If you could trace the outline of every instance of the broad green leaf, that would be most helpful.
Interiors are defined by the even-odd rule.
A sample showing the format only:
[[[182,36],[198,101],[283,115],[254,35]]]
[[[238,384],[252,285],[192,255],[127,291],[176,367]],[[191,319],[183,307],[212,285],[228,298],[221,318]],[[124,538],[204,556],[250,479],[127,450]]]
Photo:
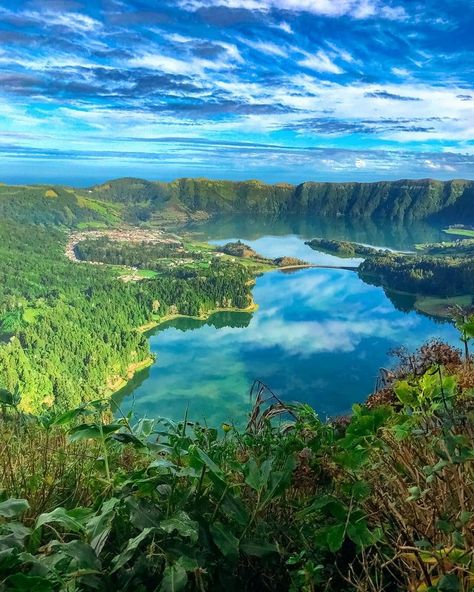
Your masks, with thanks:
[[[84,531],[87,520],[91,517],[92,511],[86,508],[76,508],[71,510],[67,510],[61,506],[49,513],[41,514],[36,521],[35,530],[39,529],[41,526],[52,523],[56,523],[60,524],[67,529],[76,532],[80,532]]]
[[[240,549],[246,554],[250,556],[259,557],[264,557],[273,554],[278,553],[278,547],[273,543],[265,541],[253,540],[249,539],[241,542],[240,545]]]
[[[452,574],[447,574],[442,577],[438,584],[438,590],[441,592],[459,592],[460,588],[460,583],[456,575]]]
[[[186,585],[188,580],[186,571],[182,566],[177,563],[167,566],[164,571],[162,580],[160,588],[160,592],[179,592],[184,589]]]
[[[84,439],[99,439],[107,436],[117,431],[123,427],[119,424],[108,424],[100,426],[96,424],[82,424],[70,430],[69,435],[69,440],[72,442]]]
[[[80,569],[96,570],[100,568],[100,563],[94,551],[90,545],[79,540],[74,540],[68,543],[60,543],[53,546],[54,551],[68,557],[73,559],[77,568]]]
[[[133,556],[135,552],[142,542],[146,540],[150,535],[157,530],[154,528],[146,528],[137,536],[129,540],[124,550],[112,560],[112,564],[113,568],[111,574],[115,572],[125,565]]]
[[[371,487],[369,483],[365,481],[359,480],[352,484],[351,491],[352,496],[353,495],[354,499],[359,500],[359,501],[365,499],[370,495]]]
[[[112,523],[115,516],[115,509],[119,501],[117,498],[111,498],[105,502],[102,506],[100,514],[91,518],[87,523],[86,528],[86,532],[92,548],[98,556],[103,548],[112,528]]]
[[[181,537],[189,538],[192,542],[196,542],[198,538],[198,524],[194,521],[184,512],[179,512],[177,515],[170,518],[159,523],[159,528],[170,534],[177,532]]]
[[[132,434],[128,432],[117,432],[119,433],[114,433],[111,437],[119,442],[123,444],[131,444],[138,448],[146,448],[145,443],[138,438]]]
[[[223,478],[223,474],[221,470],[204,451],[197,447],[195,451],[199,458],[207,467],[211,472],[222,479]]]
[[[148,468],[169,469],[177,469],[178,467],[176,464],[169,460],[164,458],[160,458],[160,459],[155,460],[148,465]]]
[[[30,576],[22,573],[18,573],[8,577],[5,581],[6,589],[10,592],[52,592],[55,588],[54,584],[45,578],[38,576]]]
[[[0,516],[6,518],[11,518],[17,516],[28,509],[29,507],[27,500],[23,499],[17,499],[13,498],[0,503]]]
[[[63,414],[57,416],[52,422],[53,425],[61,425],[70,424],[73,420],[82,415],[90,415],[93,411],[86,409],[85,405],[81,407],[68,411]]]
[[[227,558],[236,561],[239,555],[239,541],[233,534],[228,526],[224,526],[220,521],[210,525],[209,528],[214,542],[223,555]]]
[[[339,550],[342,546],[344,540],[345,532],[345,524],[338,524],[327,529],[327,538],[326,538],[328,546],[331,552],[335,552]]]
[[[266,504],[278,497],[282,495],[284,491],[288,488],[291,483],[292,473],[296,466],[296,462],[293,456],[288,456],[282,469],[283,470],[273,472],[270,476],[270,482],[266,493],[263,499],[263,504]]]
[[[470,321],[465,323],[462,325],[462,330],[464,330],[466,334],[469,338],[474,338],[474,321]]]
[[[407,381],[403,380],[398,382],[395,387],[395,392],[400,402],[407,406],[412,407],[416,406],[418,402],[416,391]]]
[[[245,478],[245,483],[255,491],[259,491],[261,488],[261,476],[259,468],[254,458],[250,458],[248,462],[246,463],[245,468],[246,477]]]
[[[5,389],[1,388],[3,389],[0,389],[0,404],[11,406],[15,406],[19,402],[17,397]]]
[[[347,533],[350,539],[356,544],[358,548],[363,548],[370,545],[374,544],[376,538],[367,527],[366,519],[363,520],[359,520],[349,523],[347,527]]]
[[[231,517],[239,524],[243,526],[247,526],[249,519],[249,514],[244,504],[240,498],[232,495],[228,490],[224,497],[224,499],[221,505],[221,509],[224,514]]]

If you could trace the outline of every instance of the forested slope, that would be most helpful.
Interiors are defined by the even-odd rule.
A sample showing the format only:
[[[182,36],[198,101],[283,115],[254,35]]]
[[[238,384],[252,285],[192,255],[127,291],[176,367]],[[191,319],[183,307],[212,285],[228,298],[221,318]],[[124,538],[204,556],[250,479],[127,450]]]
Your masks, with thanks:
[[[118,272],[108,267],[74,263],[64,256],[66,233],[51,227],[44,229],[37,226],[9,222],[0,224],[0,373],[0,393],[4,389],[21,397],[21,408],[34,413],[52,405],[64,409],[109,392],[113,381],[127,376],[129,366],[147,360],[149,350],[146,338],[136,328],[170,314],[201,315],[220,306],[234,305],[245,309],[250,299],[249,273],[242,266],[216,261],[208,268],[194,272],[190,270],[170,270],[156,279],[125,283],[117,279]]]
[[[246,213],[279,215],[344,216],[355,218],[374,218],[413,221],[441,215],[453,220],[474,221],[474,183],[470,181],[456,180],[444,182],[427,179],[421,180],[403,180],[392,182],[358,183],[305,183],[295,186],[285,184],[267,185],[258,181],[233,182],[202,179],[181,179],[168,183],[151,182],[138,179],[120,179],[92,188],[92,194],[97,200],[140,206],[143,217],[151,215],[153,211],[171,209],[190,212],[203,211],[210,214],[225,213]]]
[[[287,184],[268,185],[255,180],[240,182],[185,178],[166,183],[129,178],[110,181],[86,190],[54,186],[14,186],[0,185],[0,215],[2,219],[13,219],[21,222],[70,226],[77,225],[112,225],[124,220],[133,223],[151,222],[155,219],[181,220],[201,214],[209,215],[243,213],[278,216],[302,215],[311,217],[322,216],[332,217],[343,216],[354,219],[369,218],[398,222],[408,222],[439,217],[451,222],[474,223],[474,181],[456,180],[443,182],[428,179],[367,183],[305,183],[295,186]]]

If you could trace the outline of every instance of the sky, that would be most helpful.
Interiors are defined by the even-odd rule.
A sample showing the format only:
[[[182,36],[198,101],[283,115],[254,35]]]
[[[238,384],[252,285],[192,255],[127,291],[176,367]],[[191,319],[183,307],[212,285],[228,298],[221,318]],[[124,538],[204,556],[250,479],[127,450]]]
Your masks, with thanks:
[[[231,179],[260,179],[267,182],[340,181],[367,181],[403,178],[474,178],[474,1],[467,0],[0,0],[0,182],[61,183],[84,186],[118,177],[134,176],[163,181],[186,176]]]

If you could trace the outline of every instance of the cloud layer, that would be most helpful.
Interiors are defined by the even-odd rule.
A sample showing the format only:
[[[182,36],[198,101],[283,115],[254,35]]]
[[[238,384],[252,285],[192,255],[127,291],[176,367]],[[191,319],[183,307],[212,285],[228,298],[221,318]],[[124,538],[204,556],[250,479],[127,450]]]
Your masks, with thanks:
[[[11,181],[11,163],[16,163],[20,172],[32,161],[52,163],[38,174],[60,177],[63,163],[74,157],[81,162],[93,161],[102,174],[124,162],[125,174],[149,174],[150,160],[162,163],[153,178],[201,173],[216,177],[258,176],[266,180],[352,179],[391,178],[403,176],[473,177],[474,127],[473,42],[474,10],[468,0],[454,2],[373,0],[165,0],[158,5],[150,0],[105,0],[99,3],[83,0],[51,0],[46,10],[39,0],[0,1],[0,149],[5,167],[0,163],[0,177]]]

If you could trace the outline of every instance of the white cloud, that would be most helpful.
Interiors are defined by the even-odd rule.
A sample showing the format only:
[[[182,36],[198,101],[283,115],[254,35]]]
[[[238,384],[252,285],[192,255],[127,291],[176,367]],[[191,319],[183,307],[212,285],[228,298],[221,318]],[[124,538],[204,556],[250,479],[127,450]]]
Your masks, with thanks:
[[[363,159],[359,158],[355,160],[355,167],[358,169],[362,169],[367,167],[367,161]]]
[[[194,38],[175,33],[171,33],[173,34],[165,34],[164,36],[171,41],[175,43],[180,43],[185,44],[194,42],[197,40]]]
[[[406,78],[410,76],[410,72],[407,69],[403,68],[393,67],[391,70],[391,71],[394,75],[402,78]]]
[[[331,50],[331,56],[334,57],[338,57],[344,61],[348,63],[355,63],[356,61],[352,55],[347,51],[341,48],[330,42],[325,43]]]
[[[279,57],[287,57],[287,51],[281,47],[273,43],[264,41],[254,41],[249,39],[243,38],[239,38],[239,41],[252,48],[264,54]]]
[[[202,59],[194,57],[187,59],[180,59],[157,53],[148,53],[129,60],[128,65],[132,67],[143,68],[154,70],[176,75],[184,75],[191,76],[204,74],[206,70],[212,71],[227,70],[234,68],[234,64],[226,60],[223,61]]]
[[[433,160],[429,159],[425,159],[422,163],[426,167],[433,170],[442,170],[446,171],[453,172],[457,170],[454,166],[440,162],[434,162]]]
[[[0,55],[0,64],[17,66],[33,72],[40,71],[54,70],[64,68],[72,69],[83,68],[94,68],[98,65],[71,54],[57,54],[49,56],[40,56],[33,58],[29,58],[14,54],[8,54],[3,51]],[[100,65],[104,69],[112,69],[112,67]]]
[[[358,19],[377,17],[393,20],[399,20],[405,18],[405,12],[402,7],[389,7],[381,4],[379,0],[181,0],[181,6],[190,10],[194,10],[204,7],[221,6],[251,10],[267,11],[272,9],[276,9],[297,12],[307,12],[318,15],[330,17],[337,17],[348,15]]]
[[[290,24],[284,21],[283,21],[277,25],[280,29],[288,34],[292,34],[294,33],[292,28]]]
[[[96,30],[101,27],[101,23],[94,19],[84,14],[73,12],[58,12],[46,11],[42,12],[28,11],[20,14],[22,16],[48,26],[61,26],[77,32],[84,33]]]
[[[320,72],[324,72],[336,74],[342,74],[344,70],[335,64],[331,59],[327,53],[320,49],[314,56],[304,51],[305,58],[297,63],[303,67],[308,68]]]

